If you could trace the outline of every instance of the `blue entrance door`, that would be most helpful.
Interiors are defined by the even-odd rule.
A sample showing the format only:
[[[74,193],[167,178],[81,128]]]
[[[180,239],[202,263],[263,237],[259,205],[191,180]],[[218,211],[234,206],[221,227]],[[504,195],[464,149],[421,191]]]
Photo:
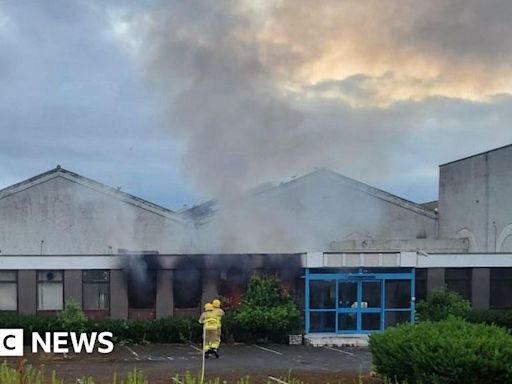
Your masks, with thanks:
[[[367,333],[381,330],[401,323],[414,321],[414,306],[415,298],[414,269],[388,269],[382,268],[369,270],[359,267],[357,271],[337,271],[317,269],[313,270],[306,269],[305,284],[305,333]]]
[[[374,280],[368,281],[362,280],[358,281],[344,280],[338,280],[337,323],[337,332],[343,333],[368,332],[382,329],[383,295],[383,280]]]

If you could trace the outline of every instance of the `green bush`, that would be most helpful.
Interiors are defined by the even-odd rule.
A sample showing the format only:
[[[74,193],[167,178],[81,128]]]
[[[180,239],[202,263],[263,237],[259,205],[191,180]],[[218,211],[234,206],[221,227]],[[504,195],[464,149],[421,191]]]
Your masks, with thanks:
[[[473,324],[461,319],[451,318],[437,322],[425,321],[415,325],[408,324],[388,329],[383,332],[370,335],[370,348],[376,372],[383,377],[401,382],[406,380],[409,384],[420,383],[466,384],[477,383],[512,383],[512,337],[505,329],[484,324]]]
[[[467,319],[471,310],[471,306],[468,300],[463,299],[459,294],[443,289],[438,289],[432,291],[425,301],[420,301],[416,306],[417,320],[422,321],[426,320],[437,321],[446,319],[451,316]]]
[[[512,330],[512,310],[481,310],[473,309],[470,313],[468,317],[468,321],[475,323],[479,323],[492,324]]]
[[[88,321],[87,317],[79,305],[76,301],[72,299],[68,299],[65,304],[64,309],[57,314],[56,319],[56,324],[60,329],[64,331],[81,333],[86,331]]]
[[[239,310],[234,316],[235,338],[245,341],[262,341],[285,342],[289,334],[294,333],[300,333],[301,325],[300,311],[294,302],[291,296],[284,292],[278,277],[268,276],[254,276],[249,283],[248,288],[244,296]]]

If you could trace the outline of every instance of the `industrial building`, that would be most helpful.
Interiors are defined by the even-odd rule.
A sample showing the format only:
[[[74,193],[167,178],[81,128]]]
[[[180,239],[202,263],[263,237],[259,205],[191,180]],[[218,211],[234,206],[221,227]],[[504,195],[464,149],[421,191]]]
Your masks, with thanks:
[[[197,315],[203,303],[219,296],[228,308],[237,306],[252,273],[272,273],[280,276],[284,286],[304,309],[305,332],[309,334],[363,334],[414,318],[415,303],[433,289],[445,286],[470,300],[475,308],[512,308],[512,145],[440,165],[439,200],[423,204],[415,203],[325,169],[276,185],[265,184],[252,190],[234,204],[213,200],[179,212],[170,210],[58,167],[0,191],[0,310],[31,314],[46,314],[61,310],[66,299],[74,298],[91,318],[146,318]]]

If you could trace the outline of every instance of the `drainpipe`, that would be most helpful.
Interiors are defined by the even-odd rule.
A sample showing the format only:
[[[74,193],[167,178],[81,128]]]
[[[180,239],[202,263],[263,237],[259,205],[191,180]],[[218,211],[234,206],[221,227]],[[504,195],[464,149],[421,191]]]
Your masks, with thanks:
[[[492,223],[494,230],[494,252],[497,252],[497,228],[496,221],[493,221]]]

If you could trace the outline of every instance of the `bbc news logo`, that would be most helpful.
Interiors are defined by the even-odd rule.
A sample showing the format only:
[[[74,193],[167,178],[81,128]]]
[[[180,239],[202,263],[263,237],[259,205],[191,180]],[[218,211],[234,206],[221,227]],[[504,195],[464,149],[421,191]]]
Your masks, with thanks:
[[[23,356],[23,329],[0,329],[0,356]]]
[[[32,332],[31,353],[37,353],[40,351],[47,353],[67,353],[71,352],[78,353],[93,353],[96,351],[102,354],[107,354],[113,351],[114,345],[112,339],[114,335],[110,332],[95,332],[87,333],[65,332],[47,332],[42,335],[36,332]],[[24,352],[24,333],[23,329],[0,329],[0,356],[23,356]]]

